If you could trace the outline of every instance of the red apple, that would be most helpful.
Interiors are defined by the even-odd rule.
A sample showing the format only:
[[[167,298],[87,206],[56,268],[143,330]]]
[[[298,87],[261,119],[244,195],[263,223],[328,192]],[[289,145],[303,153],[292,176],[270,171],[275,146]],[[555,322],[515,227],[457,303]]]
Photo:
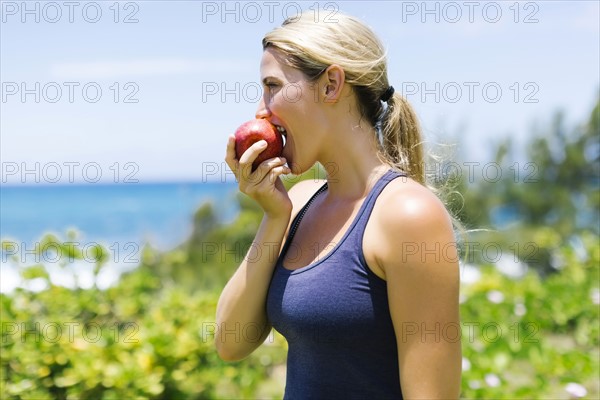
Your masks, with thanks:
[[[274,125],[265,119],[254,119],[244,123],[236,130],[235,135],[236,141],[235,145],[236,151],[236,157],[239,159],[246,150],[256,142],[264,139],[267,143],[266,149],[261,152],[252,164],[253,171],[257,168],[259,164],[268,159],[281,156],[283,149],[283,139],[281,134]]]

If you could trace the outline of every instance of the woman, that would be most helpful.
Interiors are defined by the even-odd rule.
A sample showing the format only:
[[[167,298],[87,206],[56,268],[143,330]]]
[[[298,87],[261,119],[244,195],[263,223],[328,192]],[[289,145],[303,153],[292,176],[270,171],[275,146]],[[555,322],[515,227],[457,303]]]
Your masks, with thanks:
[[[289,346],[285,397],[290,399],[343,398],[375,399],[388,398],[457,398],[460,392],[461,356],[458,307],[459,273],[451,218],[442,203],[425,185],[420,130],[410,105],[389,85],[384,48],[372,31],[354,17],[336,14],[337,23],[314,22],[310,14],[289,19],[264,37],[260,70],[265,92],[255,116],[273,122],[287,137],[282,157],[266,160],[252,173],[252,162],[267,145],[258,141],[236,160],[233,135],[229,139],[225,160],[239,181],[239,189],[255,200],[265,212],[250,252],[257,252],[245,259],[223,290],[217,308],[216,348],[224,360],[244,359],[264,341],[273,326],[286,337]],[[318,161],[327,168],[327,181],[300,181],[287,193],[280,178],[284,174],[305,172]],[[255,327],[258,333],[250,336],[248,327]]]

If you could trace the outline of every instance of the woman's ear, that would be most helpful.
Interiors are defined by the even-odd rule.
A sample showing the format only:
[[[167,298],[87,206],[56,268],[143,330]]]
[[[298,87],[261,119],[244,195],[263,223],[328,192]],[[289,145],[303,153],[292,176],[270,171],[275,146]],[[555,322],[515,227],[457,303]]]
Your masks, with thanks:
[[[339,100],[345,81],[345,74],[343,69],[339,65],[333,64],[326,69],[323,75],[324,80],[322,84],[323,91],[322,95],[325,103],[335,103]]]

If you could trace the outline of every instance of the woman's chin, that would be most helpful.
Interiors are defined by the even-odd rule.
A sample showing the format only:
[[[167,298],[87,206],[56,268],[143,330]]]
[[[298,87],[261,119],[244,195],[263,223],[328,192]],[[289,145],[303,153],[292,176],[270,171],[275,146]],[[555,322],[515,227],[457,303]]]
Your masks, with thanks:
[[[288,161],[288,165],[291,170],[291,172],[292,174],[297,176],[302,174],[304,172],[302,168],[297,164],[293,162]]]
[[[283,150],[282,155],[286,160],[286,163],[291,170],[293,175],[298,175],[297,171],[300,169],[298,164],[294,161],[294,157],[290,148],[286,146]]]
[[[297,176],[303,174],[308,168],[298,162],[297,162],[293,160],[295,159],[286,157],[287,162],[288,166],[291,170],[292,174]]]

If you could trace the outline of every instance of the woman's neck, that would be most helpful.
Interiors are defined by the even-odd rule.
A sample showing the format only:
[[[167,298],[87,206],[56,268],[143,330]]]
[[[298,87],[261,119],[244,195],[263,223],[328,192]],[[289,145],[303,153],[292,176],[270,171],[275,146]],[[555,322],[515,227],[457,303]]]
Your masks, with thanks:
[[[331,142],[326,148],[330,150],[319,159],[327,174],[328,186],[327,198],[341,201],[347,200],[352,201],[365,197],[378,178],[390,168],[377,157],[376,133],[374,128],[362,128],[357,124],[344,131],[340,129],[331,135]]]

